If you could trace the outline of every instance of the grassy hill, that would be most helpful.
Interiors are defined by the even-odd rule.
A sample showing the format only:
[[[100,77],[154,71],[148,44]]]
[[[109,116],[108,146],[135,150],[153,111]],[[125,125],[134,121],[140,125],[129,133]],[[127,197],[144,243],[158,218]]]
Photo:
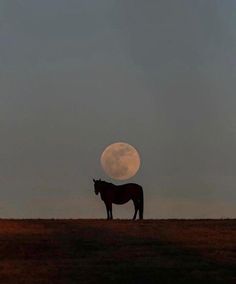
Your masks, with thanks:
[[[191,283],[236,283],[236,220],[145,220],[141,221],[115,220],[111,221],[101,220],[2,220],[0,222],[0,283],[25,283],[29,284],[40,283],[58,284],[63,283],[148,283]]]

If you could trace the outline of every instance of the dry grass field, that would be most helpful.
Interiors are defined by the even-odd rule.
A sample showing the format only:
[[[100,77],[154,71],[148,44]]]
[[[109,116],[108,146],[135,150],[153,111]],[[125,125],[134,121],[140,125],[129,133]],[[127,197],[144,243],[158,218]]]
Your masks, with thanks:
[[[236,283],[236,220],[147,220],[141,221],[115,220],[111,221],[101,220],[7,220],[1,219],[0,224],[0,284],[15,283],[48,283],[52,284],[69,283],[156,283],[160,284],[165,283]]]

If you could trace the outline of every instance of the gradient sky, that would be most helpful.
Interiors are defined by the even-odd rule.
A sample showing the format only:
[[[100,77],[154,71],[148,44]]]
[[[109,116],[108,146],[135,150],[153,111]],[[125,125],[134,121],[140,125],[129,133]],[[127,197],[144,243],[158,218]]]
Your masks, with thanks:
[[[105,218],[105,208],[99,197],[94,194],[92,178],[102,178],[118,184],[103,173],[99,160],[102,152],[108,144],[119,141],[128,142],[139,150],[142,161],[140,172],[129,181],[140,183],[145,191],[145,218],[191,218],[236,217],[236,30],[236,1],[204,0],[144,0],[99,0],[95,1],[61,0],[0,0],[0,207],[0,217],[29,218],[41,217],[70,218]],[[114,206],[114,217],[127,218],[133,214],[133,207],[130,203],[123,206]]]

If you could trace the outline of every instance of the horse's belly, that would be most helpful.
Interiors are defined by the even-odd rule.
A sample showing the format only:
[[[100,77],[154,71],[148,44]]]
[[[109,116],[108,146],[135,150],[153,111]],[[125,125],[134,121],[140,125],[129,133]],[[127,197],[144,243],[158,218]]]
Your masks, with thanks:
[[[128,203],[127,202],[131,199],[129,198],[120,200],[118,197],[117,199],[113,200],[114,205],[115,204],[119,204],[117,205],[122,204]]]

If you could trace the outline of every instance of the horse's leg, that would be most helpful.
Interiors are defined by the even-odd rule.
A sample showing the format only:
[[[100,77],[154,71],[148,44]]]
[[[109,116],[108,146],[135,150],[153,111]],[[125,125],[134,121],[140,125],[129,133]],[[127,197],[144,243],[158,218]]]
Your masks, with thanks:
[[[139,219],[142,220],[143,218],[143,206],[144,208],[143,203],[143,191],[141,191],[140,199],[138,201],[138,205],[139,215]]]
[[[112,208],[112,202],[109,207],[110,207],[110,219],[113,219]]]
[[[138,210],[138,206],[137,201],[133,200],[135,211],[133,218],[134,221],[136,218],[137,212]]]
[[[107,203],[105,203],[107,214],[107,220],[109,220],[110,219],[109,214],[109,204]]]

